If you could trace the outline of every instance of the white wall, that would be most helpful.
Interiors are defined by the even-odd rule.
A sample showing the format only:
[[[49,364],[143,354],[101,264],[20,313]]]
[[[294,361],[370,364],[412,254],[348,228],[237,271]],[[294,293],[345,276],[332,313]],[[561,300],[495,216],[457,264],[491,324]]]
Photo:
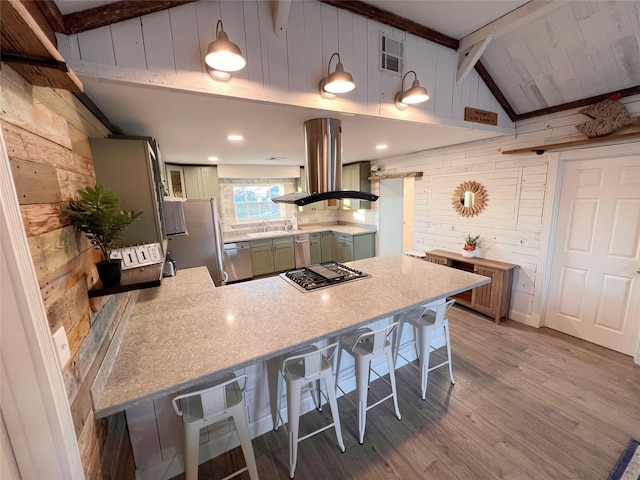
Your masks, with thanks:
[[[314,0],[292,2],[286,37],[283,41],[274,35],[270,2],[260,0],[199,1],[70,36],[57,34],[58,47],[76,74],[123,82],[216,95],[374,116],[409,120],[429,124],[440,124],[513,134],[513,124],[474,70],[460,86],[456,85],[458,55],[456,51],[374,21]],[[380,32],[404,43],[405,61],[403,73],[414,69],[422,85],[428,88],[433,100],[402,112],[394,106],[393,97],[401,88],[401,75],[378,70]],[[212,80],[204,67],[203,60],[209,42],[215,39],[216,22],[221,18],[231,41],[237,43],[247,59],[247,66],[226,83]],[[337,51],[344,66],[353,76],[358,87],[351,93],[332,100],[325,99],[318,94],[318,82],[326,76],[330,57]],[[497,127],[463,121],[466,106],[497,112],[499,123]],[[405,82],[405,89],[413,78],[409,76]]]
[[[413,235],[413,249],[426,251],[438,248],[458,252],[463,244],[463,238],[467,233],[480,234],[482,242],[482,256],[520,265],[514,277],[510,318],[539,327],[543,310],[543,291],[545,279],[545,266],[552,219],[550,213],[554,196],[558,154],[550,150],[542,155],[531,153],[502,155],[503,150],[555,143],[584,136],[577,133],[574,125],[586,119],[576,109],[518,122],[516,135],[414,153],[409,155],[371,162],[385,172],[423,171],[425,176],[415,181]],[[489,199],[486,210],[476,217],[466,218],[458,215],[450,205],[453,190],[461,181],[476,180],[486,187]],[[378,205],[372,202],[372,209],[356,213],[339,211],[338,218],[342,221],[378,224]],[[621,99],[633,117],[640,115],[640,95]],[[372,193],[378,193],[379,182],[372,182]],[[640,142],[634,141],[640,156]]]

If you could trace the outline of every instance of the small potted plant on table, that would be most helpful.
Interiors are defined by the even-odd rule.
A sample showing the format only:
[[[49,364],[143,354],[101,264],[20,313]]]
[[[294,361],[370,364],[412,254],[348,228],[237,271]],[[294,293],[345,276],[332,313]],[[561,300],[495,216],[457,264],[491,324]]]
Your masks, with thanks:
[[[473,236],[470,234],[468,234],[465,239],[465,243],[463,249],[462,255],[467,258],[472,258],[476,256],[478,252],[480,235]]]
[[[98,274],[104,288],[120,284],[122,259],[110,259],[111,252],[122,235],[123,231],[137,218],[141,215],[141,212],[128,211],[126,212],[119,209],[119,201],[113,192],[105,189],[101,184],[94,187],[89,186],[84,190],[78,190],[79,199],[71,200],[67,208],[63,208],[61,214],[63,218],[68,218],[71,224],[78,230],[84,233],[94,246],[102,251],[105,260],[97,263]]]

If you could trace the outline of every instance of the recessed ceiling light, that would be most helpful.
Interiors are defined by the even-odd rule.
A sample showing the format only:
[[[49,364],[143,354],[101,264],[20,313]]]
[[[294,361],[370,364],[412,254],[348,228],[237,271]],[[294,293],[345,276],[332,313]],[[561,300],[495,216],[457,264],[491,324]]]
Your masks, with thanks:
[[[209,159],[207,160],[214,162],[219,160],[219,158],[215,156],[211,156],[207,158]]]
[[[227,136],[227,139],[231,141],[239,141],[243,140],[243,136],[238,134],[231,134]]]
[[[384,150],[388,148],[388,145],[384,144],[379,144],[374,147],[378,150]]]

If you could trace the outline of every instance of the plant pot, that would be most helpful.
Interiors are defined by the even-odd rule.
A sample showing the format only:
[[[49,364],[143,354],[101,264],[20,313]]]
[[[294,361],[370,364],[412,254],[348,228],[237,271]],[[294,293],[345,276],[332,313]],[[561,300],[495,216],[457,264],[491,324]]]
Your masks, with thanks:
[[[122,259],[113,259],[109,261],[101,261],[96,264],[98,274],[104,288],[112,287],[120,284],[122,268],[121,270],[122,263]]]
[[[467,250],[463,249],[462,256],[466,258],[471,258],[475,257],[477,253],[477,249],[471,250]]]

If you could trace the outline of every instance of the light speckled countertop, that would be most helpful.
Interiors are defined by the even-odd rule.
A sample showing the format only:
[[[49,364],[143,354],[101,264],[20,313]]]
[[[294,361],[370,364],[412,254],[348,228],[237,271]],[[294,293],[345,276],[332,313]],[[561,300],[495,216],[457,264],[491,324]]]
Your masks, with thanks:
[[[328,231],[353,235],[359,235],[369,233],[376,233],[375,227],[364,226],[344,225],[334,224],[336,225],[300,225],[299,230],[285,230],[263,232],[248,234],[224,234],[223,239],[224,243],[230,243],[255,240],[307,233],[316,233]]]
[[[204,267],[179,271],[176,277],[163,279],[161,287],[142,291],[124,330],[122,342],[110,372],[100,372],[104,380],[99,389],[92,388],[95,417],[100,418],[122,411],[144,400],[159,398],[297,348],[414,307],[488,283],[489,278],[400,255],[368,258],[346,264],[371,275],[372,277],[311,292],[303,293],[279,276],[214,288]]]

